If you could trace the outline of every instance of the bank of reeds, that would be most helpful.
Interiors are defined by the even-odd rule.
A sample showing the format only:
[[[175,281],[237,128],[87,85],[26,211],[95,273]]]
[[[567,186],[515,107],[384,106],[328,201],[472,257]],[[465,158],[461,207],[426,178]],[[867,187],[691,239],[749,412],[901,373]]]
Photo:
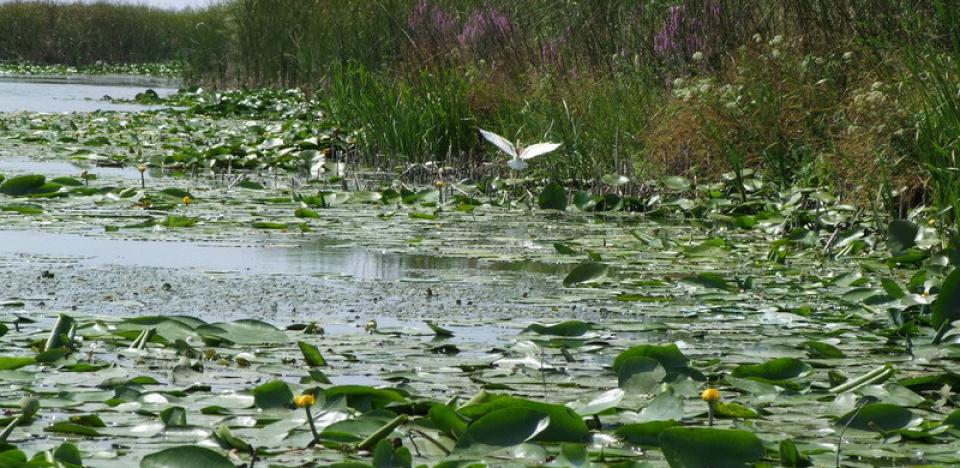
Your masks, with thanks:
[[[809,0],[790,2],[767,0],[589,0],[379,0],[375,1],[229,0],[204,12],[171,13],[136,7],[26,5],[18,1],[0,8],[34,13],[24,23],[0,13],[0,21],[17,32],[18,46],[0,46],[0,53],[21,50],[14,58],[43,61],[160,60],[135,46],[114,47],[97,38],[109,29],[117,44],[151,44],[150,53],[184,60],[187,80],[222,86],[302,87],[318,94],[330,117],[345,128],[358,130],[364,162],[381,166],[438,159],[454,165],[475,165],[491,156],[474,130],[486,127],[528,144],[545,139],[564,143],[562,149],[534,165],[547,177],[588,179],[615,172],[638,178],[668,173],[710,177],[740,167],[759,167],[774,181],[830,186],[854,198],[884,198],[892,209],[924,202],[946,207],[958,198],[953,158],[957,147],[956,69],[960,18],[951,0]],[[46,46],[36,30],[54,31]],[[111,8],[128,13],[123,19],[103,13]],[[60,23],[75,17],[82,26]]]
[[[114,63],[147,62],[161,62],[175,60],[188,44],[192,29],[205,18],[206,11],[170,11],[142,6],[101,3],[88,4],[47,1],[17,1],[0,3],[0,60],[85,65],[97,62]]]

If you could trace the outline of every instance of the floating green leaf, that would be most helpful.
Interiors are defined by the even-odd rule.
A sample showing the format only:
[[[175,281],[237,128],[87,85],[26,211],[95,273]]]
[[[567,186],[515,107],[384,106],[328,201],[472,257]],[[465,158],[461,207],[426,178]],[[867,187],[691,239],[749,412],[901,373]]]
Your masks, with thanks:
[[[286,382],[279,380],[273,380],[257,387],[253,390],[253,394],[256,408],[265,409],[287,408],[291,406],[293,399],[293,394]]]
[[[606,264],[594,262],[587,262],[576,266],[564,279],[562,284],[566,287],[570,287],[582,284],[586,284],[598,282],[607,275],[609,267]]]
[[[493,410],[487,413],[469,425],[457,442],[455,449],[459,452],[477,452],[481,453],[492,449],[508,447],[521,444],[533,439],[538,435],[545,431],[550,424],[550,416],[546,413],[528,408],[517,407]]]
[[[941,286],[940,293],[932,306],[933,312],[931,319],[932,326],[937,330],[946,329],[945,325],[960,319],[960,268],[955,268],[945,279]]]
[[[224,456],[210,449],[196,446],[179,446],[160,451],[146,456],[141,461],[140,468],[235,468],[237,467]]]
[[[682,425],[681,423],[671,420],[665,421],[652,421],[641,423],[631,424],[627,424],[617,429],[614,433],[617,437],[633,444],[640,445],[659,446],[659,436],[664,430]]]
[[[916,239],[919,232],[919,228],[916,224],[906,220],[900,219],[890,222],[887,234],[888,234],[887,245],[891,253],[895,256],[901,255],[908,250],[916,246]]]
[[[762,441],[754,434],[746,431],[697,427],[676,427],[665,429],[659,436],[660,447],[670,466],[676,468],[749,467],[764,457],[765,453]]]
[[[302,341],[298,341],[297,344],[303,355],[308,366],[313,367],[320,367],[328,365],[325,360],[317,347],[309,343]]]
[[[847,426],[851,428],[868,431],[884,432],[906,428],[915,422],[914,414],[908,409],[897,405],[885,403],[868,403],[857,409],[850,412],[839,418],[835,423],[839,426]]]
[[[521,398],[503,395],[488,396],[487,401],[461,408],[457,411],[465,417],[476,420],[489,413],[496,410],[510,410],[515,411],[523,409],[531,410],[548,415],[549,427],[537,434],[536,440],[546,442],[585,442],[589,436],[589,432],[581,417],[569,407],[532,401]]]
[[[0,184],[0,193],[13,196],[25,195],[38,192],[43,187],[46,182],[46,176],[35,174],[11,177]]]
[[[551,325],[534,324],[530,325],[523,330],[525,332],[530,332],[543,335],[547,335],[567,337],[577,337],[582,336],[590,331],[595,329],[595,326],[591,323],[578,320],[569,320],[557,324]]]
[[[799,359],[793,358],[777,358],[764,363],[755,365],[747,364],[741,365],[734,369],[732,373],[733,377],[746,378],[757,378],[769,381],[783,381],[803,376],[811,370],[810,366]]]
[[[552,182],[543,188],[538,198],[538,206],[542,209],[550,209],[564,211],[567,207],[567,193],[564,187],[558,183]]]

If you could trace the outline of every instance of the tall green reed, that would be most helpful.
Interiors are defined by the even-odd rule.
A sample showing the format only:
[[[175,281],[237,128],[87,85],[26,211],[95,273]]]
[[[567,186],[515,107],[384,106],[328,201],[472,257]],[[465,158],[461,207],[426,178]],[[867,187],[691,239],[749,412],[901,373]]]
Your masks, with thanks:
[[[912,154],[913,160],[924,168],[929,176],[928,181],[933,204],[945,224],[953,224],[960,232],[960,161],[957,154],[960,149],[960,61],[957,56],[943,55],[928,55],[914,63],[914,70],[919,79],[918,94],[920,100],[916,123],[916,134]]]

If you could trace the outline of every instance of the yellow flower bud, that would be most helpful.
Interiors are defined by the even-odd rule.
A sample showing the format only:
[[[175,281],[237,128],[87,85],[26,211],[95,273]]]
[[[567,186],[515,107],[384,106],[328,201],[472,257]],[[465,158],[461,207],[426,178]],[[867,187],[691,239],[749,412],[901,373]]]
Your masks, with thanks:
[[[145,172],[146,168],[147,167],[143,164],[141,164],[137,166],[137,170],[141,173]]]
[[[302,394],[294,398],[294,402],[298,408],[302,408],[312,406],[317,402],[314,396],[310,394]]]
[[[701,397],[705,402],[712,403],[719,401],[721,397],[719,390],[712,388],[708,388],[702,392]]]
[[[191,197],[187,196],[186,196],[182,198],[182,203],[186,205],[188,205],[192,203],[192,201]]]

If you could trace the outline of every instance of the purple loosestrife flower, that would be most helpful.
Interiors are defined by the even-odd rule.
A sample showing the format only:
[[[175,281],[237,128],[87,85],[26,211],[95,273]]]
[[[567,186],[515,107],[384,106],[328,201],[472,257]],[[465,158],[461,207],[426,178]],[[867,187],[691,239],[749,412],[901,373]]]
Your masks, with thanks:
[[[407,25],[411,32],[415,36],[440,37],[444,37],[451,34],[457,25],[456,16],[442,7],[433,4],[427,0],[420,0],[411,12],[407,21]]]
[[[547,65],[558,66],[562,64],[562,58],[561,49],[568,41],[572,33],[572,28],[568,25],[561,36],[546,40],[544,44],[541,45],[540,54],[541,63]]]
[[[466,47],[470,47],[491,39],[495,40],[509,35],[513,30],[513,25],[511,19],[497,9],[492,7],[488,7],[473,12],[465,23],[462,31],[457,38],[461,46]]]
[[[713,0],[705,0],[703,4],[702,18],[688,12],[685,5],[672,6],[667,11],[667,17],[662,27],[654,37],[654,51],[662,57],[690,57],[694,52],[702,51],[717,40],[716,35],[704,22],[704,17],[711,26],[719,21],[722,11],[719,3]]]

